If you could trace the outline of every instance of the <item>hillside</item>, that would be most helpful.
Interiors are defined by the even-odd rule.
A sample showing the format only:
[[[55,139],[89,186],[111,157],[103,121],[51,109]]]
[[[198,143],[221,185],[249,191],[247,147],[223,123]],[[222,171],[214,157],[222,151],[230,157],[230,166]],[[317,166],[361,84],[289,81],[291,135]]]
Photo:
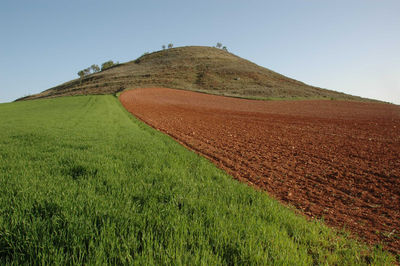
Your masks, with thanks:
[[[37,94],[18,99],[18,100],[44,98],[73,95],[100,94],[112,94],[128,88],[151,87],[164,87],[197,91],[221,95],[263,99],[280,98],[286,99],[299,98],[318,98],[352,100],[366,100],[359,97],[311,86],[259,66],[251,62],[226,51],[212,47],[188,46],[159,51],[144,55],[137,59],[94,74],[89,75],[83,78],[70,81]]]

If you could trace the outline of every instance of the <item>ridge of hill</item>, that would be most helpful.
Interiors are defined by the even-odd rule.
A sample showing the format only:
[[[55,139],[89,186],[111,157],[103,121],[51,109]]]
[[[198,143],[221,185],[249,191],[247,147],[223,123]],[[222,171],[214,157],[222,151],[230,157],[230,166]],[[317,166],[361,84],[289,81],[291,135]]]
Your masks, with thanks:
[[[146,54],[135,60],[117,65],[109,69],[67,82],[39,93],[21,98],[16,100],[23,100],[63,96],[97,94],[113,94],[129,88],[158,87],[164,87],[189,90],[220,95],[259,99],[299,99],[306,98],[352,100],[361,101],[370,100],[343,93],[311,86],[299,81],[292,79],[251,62],[224,50],[212,47],[196,46],[188,46],[168,49]]]

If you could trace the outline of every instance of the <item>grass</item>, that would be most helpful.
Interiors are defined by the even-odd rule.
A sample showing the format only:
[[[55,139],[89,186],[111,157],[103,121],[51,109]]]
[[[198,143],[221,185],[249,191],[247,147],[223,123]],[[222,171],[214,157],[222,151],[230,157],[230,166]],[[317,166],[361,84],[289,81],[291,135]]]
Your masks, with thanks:
[[[168,137],[148,127],[127,113],[114,96],[80,96],[12,103],[0,105],[0,264],[182,264],[199,265],[244,264],[256,265],[371,264],[391,264],[394,258],[379,248],[369,249],[365,246],[328,228],[319,222],[310,222],[266,195],[234,180],[203,158],[187,150]]]

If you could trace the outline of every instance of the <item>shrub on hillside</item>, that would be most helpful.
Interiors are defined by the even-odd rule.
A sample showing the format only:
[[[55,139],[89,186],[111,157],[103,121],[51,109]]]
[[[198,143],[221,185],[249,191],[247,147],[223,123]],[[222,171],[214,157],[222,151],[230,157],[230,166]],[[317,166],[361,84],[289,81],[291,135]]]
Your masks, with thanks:
[[[83,70],[85,74],[85,76],[91,74],[91,70],[89,66],[88,68],[87,68]]]
[[[114,62],[111,60],[104,62],[101,66],[101,70],[103,71],[112,67],[116,65],[118,62]]]
[[[80,78],[83,78],[85,76],[85,72],[82,70],[81,70],[77,73]]]
[[[90,67],[94,74],[95,73],[96,73],[100,71],[100,67],[96,64],[94,64]]]
[[[87,69],[84,69],[80,71],[77,73],[80,78],[82,78],[90,74],[91,72],[90,68],[85,68]]]
[[[226,46],[223,46],[222,43],[218,42],[216,45],[216,48],[221,49],[225,51],[228,51]]]

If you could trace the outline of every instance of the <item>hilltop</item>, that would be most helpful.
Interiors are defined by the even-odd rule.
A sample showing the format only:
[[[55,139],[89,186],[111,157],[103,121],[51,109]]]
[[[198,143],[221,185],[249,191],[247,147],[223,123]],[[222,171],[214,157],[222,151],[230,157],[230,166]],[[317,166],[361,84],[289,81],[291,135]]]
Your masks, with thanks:
[[[153,87],[164,87],[189,90],[221,95],[261,99],[279,99],[316,98],[351,100],[367,100],[359,97],[311,86],[299,81],[292,79],[251,62],[224,50],[212,47],[194,46],[188,46],[163,50],[143,55],[137,59],[126,63],[119,64],[109,69],[86,76],[81,79],[75,79],[37,94],[17,99],[21,100],[74,95],[101,94],[113,94],[128,88]]]

